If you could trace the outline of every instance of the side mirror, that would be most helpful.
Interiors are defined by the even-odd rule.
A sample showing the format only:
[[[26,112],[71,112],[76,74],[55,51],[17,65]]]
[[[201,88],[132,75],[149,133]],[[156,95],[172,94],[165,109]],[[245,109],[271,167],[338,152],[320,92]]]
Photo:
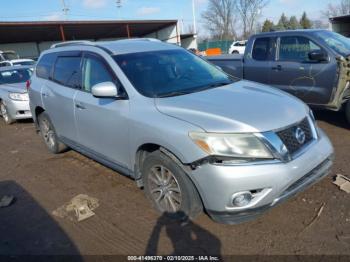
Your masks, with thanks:
[[[114,97],[114,98],[118,97],[118,92],[117,88],[115,84],[111,82],[104,82],[97,84],[92,87],[92,95],[96,97],[105,98],[110,98]]]
[[[328,60],[328,56],[324,51],[320,50],[313,50],[308,53],[309,60],[317,62],[323,62]]]

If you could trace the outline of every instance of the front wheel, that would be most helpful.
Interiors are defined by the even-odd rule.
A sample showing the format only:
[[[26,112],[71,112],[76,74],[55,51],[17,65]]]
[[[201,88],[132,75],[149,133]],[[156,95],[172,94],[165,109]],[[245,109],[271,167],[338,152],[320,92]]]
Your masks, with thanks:
[[[60,142],[53,126],[50,119],[46,113],[44,112],[45,113],[41,113],[38,117],[38,121],[41,135],[46,145],[50,152],[57,154],[62,152],[66,150],[68,148],[61,142]]]
[[[15,122],[15,121],[10,115],[7,109],[7,108],[3,102],[1,100],[0,105],[0,109],[1,115],[5,123],[5,124],[9,125]]]
[[[155,151],[146,157],[142,171],[144,179],[144,188],[146,196],[152,203],[155,208],[161,213],[163,213],[172,218],[179,219],[194,218],[202,212],[202,203],[197,191],[192,182],[184,171],[172,160],[161,152],[159,151]]]

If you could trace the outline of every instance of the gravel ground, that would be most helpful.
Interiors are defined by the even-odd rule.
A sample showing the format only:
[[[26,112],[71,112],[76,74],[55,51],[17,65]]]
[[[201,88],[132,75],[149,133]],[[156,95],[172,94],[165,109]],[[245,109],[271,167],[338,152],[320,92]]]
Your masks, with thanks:
[[[10,206],[0,209],[0,254],[56,254],[111,255],[115,254],[134,255],[142,255],[147,253],[168,254],[215,254],[226,255],[235,254],[284,255],[337,254],[350,255],[350,196],[331,183],[333,175],[340,173],[350,177],[349,159],[350,139],[350,127],[346,125],[342,115],[331,112],[321,112],[316,114],[320,126],[326,131],[333,143],[336,153],[336,159],[331,175],[298,196],[275,208],[254,221],[232,226],[214,223],[205,213],[185,226],[163,218],[154,211],[144,195],[143,191],[138,189],[133,181],[73,151],[58,155],[52,155],[46,149],[40,137],[35,134],[33,123],[27,120],[10,126],[0,123],[0,196],[7,194],[14,195],[17,201]],[[86,194],[99,199],[100,205],[95,211],[96,215],[82,222],[78,222],[53,216],[51,212],[78,194]],[[308,226],[317,214],[321,206],[325,206],[322,213],[312,224]]]

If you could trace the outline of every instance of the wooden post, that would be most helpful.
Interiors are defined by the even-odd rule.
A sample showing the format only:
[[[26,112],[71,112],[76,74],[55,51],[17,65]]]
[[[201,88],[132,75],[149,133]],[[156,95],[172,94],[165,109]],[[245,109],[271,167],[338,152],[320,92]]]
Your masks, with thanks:
[[[67,40],[66,39],[65,37],[63,25],[61,23],[60,28],[61,38],[63,42]]]
[[[130,27],[129,29],[129,24],[126,24],[127,35],[129,39],[130,37],[131,39]]]

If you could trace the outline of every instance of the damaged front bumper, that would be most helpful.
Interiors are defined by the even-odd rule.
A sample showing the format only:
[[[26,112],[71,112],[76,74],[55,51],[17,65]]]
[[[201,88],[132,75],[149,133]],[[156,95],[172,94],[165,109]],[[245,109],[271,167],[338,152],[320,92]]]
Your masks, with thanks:
[[[298,157],[291,161],[286,163],[279,162],[275,163],[242,165],[228,165],[212,164],[208,163],[200,166],[191,172],[191,177],[197,188],[200,194],[207,212],[213,219],[219,222],[231,224],[235,224],[253,219],[264,212],[307,188],[329,174],[333,161],[333,148],[327,136],[320,130],[319,139],[302,154]],[[234,205],[233,199],[239,192],[251,192],[253,197],[249,204],[241,207]]]

